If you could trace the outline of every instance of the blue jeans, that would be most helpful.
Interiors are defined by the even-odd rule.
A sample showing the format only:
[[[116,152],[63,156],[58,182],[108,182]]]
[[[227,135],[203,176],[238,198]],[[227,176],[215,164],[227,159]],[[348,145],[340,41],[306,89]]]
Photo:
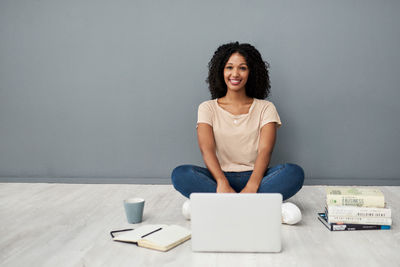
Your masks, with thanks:
[[[259,186],[258,193],[281,193],[284,201],[298,192],[302,188],[304,181],[304,172],[302,168],[295,164],[288,163],[268,168]],[[196,192],[206,192],[215,193],[217,188],[217,183],[208,169],[193,165],[181,165],[174,169],[171,175],[172,183],[176,190],[189,199],[190,194]],[[225,175],[231,186],[236,192],[240,192],[246,185],[253,171],[245,171],[243,172],[224,172]]]

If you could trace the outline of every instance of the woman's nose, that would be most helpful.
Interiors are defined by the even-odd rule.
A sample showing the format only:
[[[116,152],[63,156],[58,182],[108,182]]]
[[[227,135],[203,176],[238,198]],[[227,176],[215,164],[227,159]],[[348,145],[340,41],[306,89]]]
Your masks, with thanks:
[[[237,69],[235,67],[232,72],[232,74],[234,77],[238,76],[239,73]]]

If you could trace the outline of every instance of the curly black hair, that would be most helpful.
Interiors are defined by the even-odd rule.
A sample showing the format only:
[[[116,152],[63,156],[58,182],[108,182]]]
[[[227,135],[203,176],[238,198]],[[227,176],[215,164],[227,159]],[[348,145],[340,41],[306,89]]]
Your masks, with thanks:
[[[230,43],[224,44],[218,47],[208,65],[209,71],[206,81],[209,85],[209,91],[210,89],[212,99],[220,98],[226,95],[227,91],[227,86],[224,80],[223,73],[226,63],[232,54],[237,52],[242,55],[245,59],[249,69],[249,76],[245,88],[247,96],[259,99],[263,99],[267,98],[270,92],[270,82],[268,70],[269,66],[268,62],[263,61],[262,57],[258,50],[253,46],[247,43],[232,42]]]

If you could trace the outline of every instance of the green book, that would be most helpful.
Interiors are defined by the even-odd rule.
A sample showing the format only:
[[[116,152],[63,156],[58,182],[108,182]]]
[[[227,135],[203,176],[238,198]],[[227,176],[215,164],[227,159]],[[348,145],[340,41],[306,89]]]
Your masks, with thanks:
[[[330,186],[326,188],[326,204],[333,206],[348,206],[369,207],[384,208],[385,204],[384,196],[381,190],[375,187],[342,187],[336,186],[334,187]]]

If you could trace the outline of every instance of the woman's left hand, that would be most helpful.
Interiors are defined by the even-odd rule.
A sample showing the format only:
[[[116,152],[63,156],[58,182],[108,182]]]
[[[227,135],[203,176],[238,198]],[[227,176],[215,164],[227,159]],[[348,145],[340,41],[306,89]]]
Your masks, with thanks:
[[[257,193],[258,190],[258,186],[250,185],[252,184],[247,184],[241,191],[240,193]]]

